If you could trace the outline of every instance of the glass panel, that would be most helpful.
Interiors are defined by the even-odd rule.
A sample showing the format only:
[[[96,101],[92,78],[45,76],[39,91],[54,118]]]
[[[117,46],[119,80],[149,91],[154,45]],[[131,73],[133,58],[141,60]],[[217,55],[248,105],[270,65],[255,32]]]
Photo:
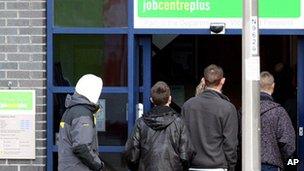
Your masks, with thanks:
[[[127,139],[127,132],[128,128],[127,117],[127,108],[128,94],[120,94],[106,93],[102,93],[99,102],[101,109],[97,116],[96,121],[96,125],[98,133],[98,137],[99,145],[112,146],[124,146]],[[55,133],[54,140],[57,145],[58,139],[59,125],[61,118],[63,114],[66,109],[64,105],[65,103],[65,99],[67,94],[54,94],[54,103],[53,107],[54,113],[54,131]]]
[[[53,94],[53,119],[54,141],[55,144],[58,145],[59,127],[60,121],[62,117],[62,116],[66,109],[65,106],[65,101],[67,94]]]
[[[104,123],[103,116],[97,118],[98,139],[99,145],[108,146],[124,146],[126,142],[128,134],[127,108],[128,95],[126,94],[103,94],[102,93],[100,102],[101,110],[101,114],[105,112],[105,126]],[[101,125],[103,126],[98,126]]]
[[[79,78],[84,74],[91,73],[100,76],[103,80],[105,86],[127,86],[127,35],[61,35],[56,35],[54,38],[54,86],[75,86]]]
[[[128,14],[127,10],[128,6],[128,0],[55,0],[54,7],[55,14],[54,18],[55,22],[55,26],[76,27],[128,27]]]
[[[126,166],[123,162],[123,154],[121,153],[101,153],[100,155],[106,166],[106,170],[109,171],[126,171],[128,170]]]
[[[57,152],[53,152],[53,171],[58,171],[58,153]]]

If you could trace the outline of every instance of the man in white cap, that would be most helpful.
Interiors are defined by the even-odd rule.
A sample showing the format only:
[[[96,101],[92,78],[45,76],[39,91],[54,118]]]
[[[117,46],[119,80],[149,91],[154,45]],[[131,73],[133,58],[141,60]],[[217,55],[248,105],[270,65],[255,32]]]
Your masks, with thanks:
[[[78,81],[75,88],[76,92],[72,96],[68,95],[66,99],[65,105],[67,109],[63,115],[60,124],[59,136],[58,155],[58,170],[61,171],[102,171],[104,166],[98,155],[98,149],[97,134],[95,125],[94,120],[94,114],[98,111],[99,107],[97,103],[102,90],[103,83],[101,78],[91,74],[88,74],[81,77]]]

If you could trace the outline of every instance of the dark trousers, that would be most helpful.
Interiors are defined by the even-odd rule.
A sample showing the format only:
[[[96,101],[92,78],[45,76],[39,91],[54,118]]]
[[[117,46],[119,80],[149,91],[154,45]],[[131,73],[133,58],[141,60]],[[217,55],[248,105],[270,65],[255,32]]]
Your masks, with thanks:
[[[261,169],[261,171],[280,171],[280,168],[277,166],[265,164],[262,164]]]

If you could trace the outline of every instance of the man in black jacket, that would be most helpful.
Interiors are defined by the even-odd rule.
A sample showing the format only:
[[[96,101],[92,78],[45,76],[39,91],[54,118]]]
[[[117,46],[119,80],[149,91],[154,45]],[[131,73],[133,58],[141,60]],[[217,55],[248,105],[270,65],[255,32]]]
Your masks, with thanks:
[[[136,171],[178,171],[187,170],[191,160],[193,158],[194,152],[188,136],[188,132],[183,120],[174,110],[169,107],[171,101],[170,90],[167,84],[163,82],[158,82],[151,88],[151,102],[155,105],[151,111],[145,114],[137,120],[133,131],[126,144],[125,158],[129,168]]]
[[[102,79],[92,74],[88,74],[81,77],[77,83],[75,88],[76,92],[72,96],[68,95],[66,99],[66,105],[65,103],[67,109],[63,115],[60,124],[59,136],[58,153],[58,171],[102,171],[103,167],[103,163],[100,159],[98,155],[98,148],[97,135],[95,123],[94,115],[100,107],[97,104],[102,88],[103,84]]]
[[[197,154],[191,164],[190,170],[215,171],[233,171],[237,162],[238,128],[238,123],[237,112],[233,104],[230,103],[228,98],[221,93],[225,80],[223,76],[223,71],[219,66],[211,65],[204,69],[205,90],[201,93],[185,102],[182,109],[182,114],[185,119],[186,124],[189,129],[191,139]]]

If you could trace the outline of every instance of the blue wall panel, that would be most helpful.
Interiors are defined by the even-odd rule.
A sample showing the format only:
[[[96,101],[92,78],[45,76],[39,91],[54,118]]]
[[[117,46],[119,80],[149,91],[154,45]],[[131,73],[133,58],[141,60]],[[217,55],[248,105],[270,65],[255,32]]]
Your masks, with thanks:
[[[299,36],[298,39],[298,67],[297,65],[298,72],[297,70],[298,74],[297,81],[298,81],[297,85],[298,95],[297,93],[298,107],[298,126],[300,127],[304,127],[304,36]],[[303,171],[304,169],[304,137],[297,134],[298,138],[298,156],[300,160],[300,163],[298,167],[298,171]],[[296,132],[298,132],[297,129]]]

